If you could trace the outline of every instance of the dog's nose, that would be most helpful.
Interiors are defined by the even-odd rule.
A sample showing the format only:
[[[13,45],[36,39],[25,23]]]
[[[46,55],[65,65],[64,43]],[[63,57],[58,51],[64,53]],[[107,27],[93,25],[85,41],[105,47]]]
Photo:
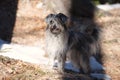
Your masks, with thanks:
[[[51,28],[55,29],[57,27],[55,25]]]

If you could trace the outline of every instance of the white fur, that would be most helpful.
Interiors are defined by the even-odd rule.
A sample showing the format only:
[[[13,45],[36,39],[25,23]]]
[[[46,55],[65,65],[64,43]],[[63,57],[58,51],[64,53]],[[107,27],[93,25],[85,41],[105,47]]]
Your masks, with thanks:
[[[57,35],[57,36],[53,34],[48,30],[46,32],[46,48],[49,55],[53,57],[56,56],[54,55],[58,53],[56,52],[60,52],[66,50],[67,46],[68,39],[67,34],[62,33],[62,34]],[[64,34],[64,35],[63,36],[63,34]],[[62,36],[61,37],[61,35],[62,35]]]

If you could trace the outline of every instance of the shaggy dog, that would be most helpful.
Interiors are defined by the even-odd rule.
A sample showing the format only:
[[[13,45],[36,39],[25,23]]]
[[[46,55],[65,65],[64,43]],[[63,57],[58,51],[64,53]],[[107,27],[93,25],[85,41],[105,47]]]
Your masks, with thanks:
[[[80,69],[81,72],[85,74],[90,74],[91,71],[90,66],[90,62],[89,60],[91,55],[96,54],[97,50],[97,44],[95,42],[94,38],[90,36],[88,35],[90,34],[83,33],[79,31],[74,31],[74,29],[68,29],[67,23],[68,19],[68,17],[61,13],[57,14],[49,14],[46,18],[47,27],[46,28],[46,50],[47,52],[53,60],[53,61],[58,60],[58,69],[60,72],[64,72],[65,69],[64,68],[65,62],[67,58],[71,61],[74,66],[75,67],[79,69]]]

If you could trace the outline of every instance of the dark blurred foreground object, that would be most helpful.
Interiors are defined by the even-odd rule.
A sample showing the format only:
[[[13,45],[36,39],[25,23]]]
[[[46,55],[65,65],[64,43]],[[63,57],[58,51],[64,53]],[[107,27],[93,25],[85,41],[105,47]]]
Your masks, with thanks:
[[[73,17],[77,17],[78,18],[82,17],[93,18],[94,16],[94,10],[95,8],[91,1],[92,0],[45,0],[45,2],[47,6],[47,8],[48,8],[54,12],[57,13],[61,12],[62,13],[70,17],[72,16]]]
[[[18,0],[0,0],[0,39],[4,40],[8,42],[11,42],[11,40],[13,32],[14,26],[16,19],[16,12],[17,8]]]

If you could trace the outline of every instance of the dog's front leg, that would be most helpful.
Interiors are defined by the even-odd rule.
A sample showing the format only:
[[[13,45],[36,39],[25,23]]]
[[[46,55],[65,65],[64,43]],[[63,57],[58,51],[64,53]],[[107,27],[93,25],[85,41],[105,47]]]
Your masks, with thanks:
[[[64,68],[66,59],[66,53],[60,53],[57,58],[58,62],[58,71],[59,69],[60,73],[64,73],[65,68],[64,70]]]

